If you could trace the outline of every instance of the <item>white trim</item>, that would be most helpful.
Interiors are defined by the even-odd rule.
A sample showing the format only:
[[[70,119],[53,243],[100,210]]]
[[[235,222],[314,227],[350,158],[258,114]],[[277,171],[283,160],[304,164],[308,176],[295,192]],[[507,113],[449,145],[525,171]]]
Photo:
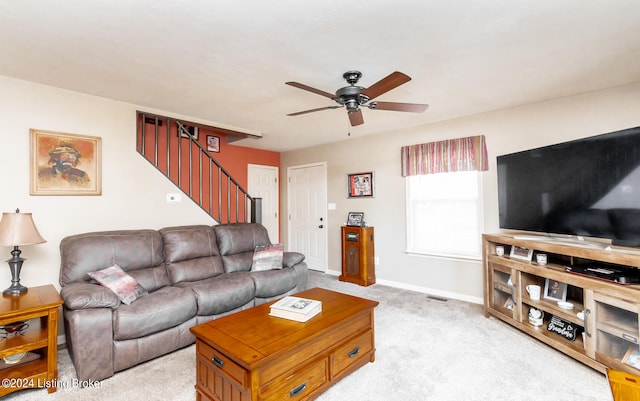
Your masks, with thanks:
[[[457,261],[461,262],[478,263],[482,262],[482,257],[474,256],[451,255],[430,253],[421,252],[405,250],[404,252],[408,255],[412,256],[421,257],[425,257],[439,259]]]
[[[436,297],[456,300],[483,305],[483,300],[482,298],[453,293],[424,287],[388,280],[384,280],[376,279],[377,284],[385,285],[391,287],[413,291],[422,293]],[[341,272],[333,270],[327,270],[327,274],[339,276]]]

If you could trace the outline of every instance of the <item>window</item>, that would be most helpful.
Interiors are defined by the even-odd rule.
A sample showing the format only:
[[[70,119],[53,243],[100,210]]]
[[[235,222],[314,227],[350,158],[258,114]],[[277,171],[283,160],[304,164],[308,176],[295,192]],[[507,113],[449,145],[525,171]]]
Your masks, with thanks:
[[[425,254],[441,256],[477,259],[481,258],[481,236],[483,228],[481,172],[477,171],[457,172],[406,176],[407,224],[407,251],[411,253]]]

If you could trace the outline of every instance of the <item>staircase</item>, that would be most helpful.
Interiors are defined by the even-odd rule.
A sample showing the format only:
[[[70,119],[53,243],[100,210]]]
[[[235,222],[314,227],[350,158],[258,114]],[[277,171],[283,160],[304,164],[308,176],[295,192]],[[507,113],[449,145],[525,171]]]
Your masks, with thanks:
[[[220,224],[253,222],[261,224],[261,199],[251,197],[247,192],[209,153],[198,141],[198,127],[175,119],[137,111],[137,131],[136,148],[139,153],[189,197]]]

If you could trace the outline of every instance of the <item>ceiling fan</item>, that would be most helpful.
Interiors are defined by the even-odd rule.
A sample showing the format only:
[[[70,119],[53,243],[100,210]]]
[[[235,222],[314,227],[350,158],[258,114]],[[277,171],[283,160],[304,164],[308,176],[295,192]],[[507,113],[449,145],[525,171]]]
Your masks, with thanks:
[[[364,122],[360,107],[366,107],[373,110],[381,110],[396,111],[420,113],[425,111],[429,105],[423,104],[371,101],[379,96],[411,80],[406,74],[396,71],[367,88],[356,86],[356,84],[362,76],[361,72],[353,70],[344,73],[343,77],[350,85],[339,89],[333,94],[296,82],[287,82],[285,84],[301,89],[332,99],[340,105],[329,106],[288,114],[288,116],[294,116],[324,110],[346,107],[351,125],[355,126],[363,124]]]

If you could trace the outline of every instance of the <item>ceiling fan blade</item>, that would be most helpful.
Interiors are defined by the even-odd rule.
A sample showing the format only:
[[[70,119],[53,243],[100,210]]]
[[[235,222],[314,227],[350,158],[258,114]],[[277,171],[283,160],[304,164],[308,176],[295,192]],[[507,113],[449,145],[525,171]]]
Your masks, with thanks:
[[[317,89],[311,87],[300,83],[294,82],[286,82],[285,84],[301,89],[312,92],[313,93],[333,99],[335,98],[335,94],[333,94]]]
[[[371,103],[367,106],[371,109],[407,112],[422,113],[428,108],[428,104],[401,103],[393,102],[381,102],[376,101]]]
[[[326,106],[328,107],[324,107],[312,109],[304,111],[287,114],[287,116],[295,116],[308,113],[324,110],[331,109],[335,109],[343,107],[341,106]]]
[[[396,71],[387,76],[371,86],[362,91],[362,94],[368,97],[369,99],[373,99],[403,84],[411,80],[409,76],[400,72]]]
[[[364,122],[361,110],[359,109],[356,111],[352,112],[348,112],[349,119],[352,127],[353,126],[362,125]]]

